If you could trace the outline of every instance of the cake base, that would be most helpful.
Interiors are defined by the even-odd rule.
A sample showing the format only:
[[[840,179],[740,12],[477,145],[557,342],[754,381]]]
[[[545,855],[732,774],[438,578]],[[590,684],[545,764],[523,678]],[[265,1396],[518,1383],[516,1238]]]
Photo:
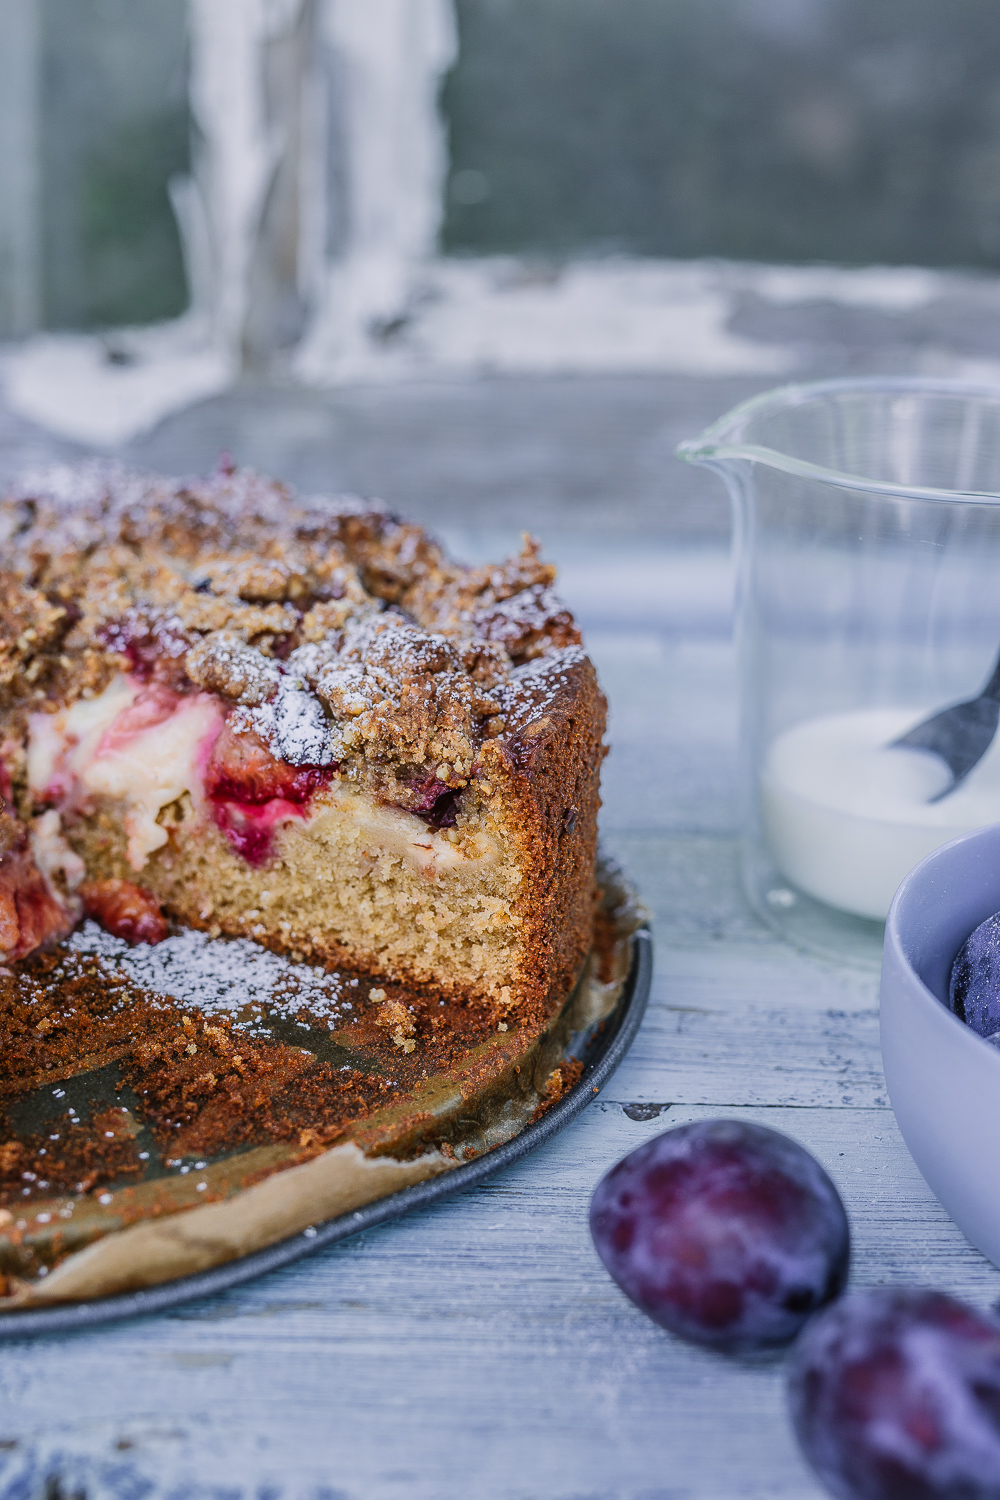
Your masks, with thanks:
[[[388,995],[347,1003],[351,1021],[314,992],[257,1008],[249,1002],[226,1028],[146,987],[136,994],[135,967],[126,976],[132,1000],[92,1024],[94,1047],[70,1060],[43,1033],[35,1048],[7,1046],[8,1068],[2,1086],[10,1127],[4,1153],[33,1151],[26,1188],[8,1189],[0,1242],[6,1294],[0,1307],[11,1310],[129,1291],[221,1264],[470,1160],[511,1139],[567,1090],[581,1071],[571,1043],[615,1008],[629,964],[629,937],[643,917],[615,870],[604,868],[596,944],[579,982],[545,1022],[501,1032],[473,1011],[453,1015],[435,991]],[[238,1060],[225,1108],[198,1100],[184,1058],[199,1059],[207,1029],[213,1053]],[[54,1137],[74,1134],[72,1163],[87,1162],[96,1179],[81,1191],[57,1194],[38,1170],[69,1149]],[[107,983],[109,959],[78,939],[72,966],[85,959]],[[364,995],[364,976],[340,977],[348,990]],[[139,1039],[129,1038],[124,1018],[143,1027]],[[135,1061],[142,1049],[161,1049],[161,1057]],[[290,965],[314,985],[317,970]],[[257,1092],[271,1059],[268,1096]],[[26,976],[41,987],[46,976]]]

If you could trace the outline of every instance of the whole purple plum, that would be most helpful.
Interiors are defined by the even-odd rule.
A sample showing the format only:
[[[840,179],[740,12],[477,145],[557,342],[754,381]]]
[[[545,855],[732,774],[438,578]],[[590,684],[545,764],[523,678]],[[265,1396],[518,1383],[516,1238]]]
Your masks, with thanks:
[[[599,1183],[590,1206],[590,1228],[598,1254],[616,1283],[650,1317],[679,1336],[725,1352],[752,1352],[791,1341],[813,1312],[841,1291],[849,1264],[849,1230],[845,1211],[833,1183],[813,1157],[794,1141],[766,1127],[723,1119],[678,1127],[643,1145],[619,1162]]]
[[[789,1399],[793,1424],[803,1453],[836,1500],[1000,1500],[1000,1322],[936,1291],[882,1288],[845,1297],[811,1323],[793,1353],[789,1375]]]
[[[983,1037],[990,1037],[1000,1031],[1000,912],[987,919],[974,930],[961,949],[953,964],[949,990],[949,1004],[955,1014]]]

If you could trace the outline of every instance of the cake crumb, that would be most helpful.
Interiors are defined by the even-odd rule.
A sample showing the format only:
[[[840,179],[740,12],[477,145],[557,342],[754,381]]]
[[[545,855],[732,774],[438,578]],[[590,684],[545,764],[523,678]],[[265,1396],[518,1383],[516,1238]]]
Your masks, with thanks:
[[[416,1025],[413,1017],[406,1007],[398,1001],[382,1001],[375,1023],[389,1030],[392,1040],[406,1053],[412,1052],[416,1045],[413,1039],[416,1031]]]

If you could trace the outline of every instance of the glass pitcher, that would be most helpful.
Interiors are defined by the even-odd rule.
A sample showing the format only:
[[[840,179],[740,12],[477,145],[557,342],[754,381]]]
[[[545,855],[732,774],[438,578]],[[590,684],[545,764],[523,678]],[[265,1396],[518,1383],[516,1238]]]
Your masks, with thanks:
[[[736,625],[741,691],[740,780],[745,886],[754,908],[779,934],[809,949],[863,963],[879,963],[885,914],[899,881],[920,858],[959,833],[1000,819],[1000,735],[964,782],[948,794],[949,771],[935,754],[893,747],[893,741],[935,711],[981,692],[1000,653],[1000,390],[934,379],[876,378],[835,380],[786,387],[745,402],[679,450],[680,457],[720,472],[732,497],[737,568]]]

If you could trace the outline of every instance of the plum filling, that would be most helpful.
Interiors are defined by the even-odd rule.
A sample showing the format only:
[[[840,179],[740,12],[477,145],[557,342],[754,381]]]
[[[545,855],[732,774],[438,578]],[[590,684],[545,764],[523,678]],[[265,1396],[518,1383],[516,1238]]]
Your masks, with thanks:
[[[226,724],[215,743],[205,771],[205,791],[210,798],[222,801],[229,800],[259,807],[277,798],[296,804],[306,803],[317,789],[328,784],[337,768],[334,764],[323,766],[309,765],[295,766],[275,758],[257,735],[251,731],[236,733]]]
[[[258,867],[264,864],[272,853],[275,828],[293,818],[304,818],[308,815],[302,804],[295,804],[279,798],[261,806],[233,801],[212,801],[212,818],[233,849],[251,866]]]
[[[37,866],[28,846],[26,830],[20,830],[20,839],[0,859],[0,955],[7,961],[22,958],[49,940],[65,936],[72,926],[72,921],[66,910],[55,897]]]
[[[457,819],[459,793],[434,776],[422,776],[411,781],[412,796],[406,803],[393,804],[422,818],[432,830],[454,827]]]
[[[456,825],[459,806],[459,793],[453,789],[447,789],[436,798],[429,812],[421,815],[433,830],[451,828]]]
[[[214,821],[235,851],[254,867],[263,864],[271,855],[275,828],[292,818],[306,818],[312,795],[330,782],[337,769],[336,764],[294,766],[275,758],[257,735],[249,731],[235,733],[227,723],[216,740],[205,771],[204,787]]]
[[[79,890],[85,913],[98,921],[105,930],[131,944],[142,943],[153,945],[163,940],[168,934],[168,928],[159,904],[151,893],[124,879],[112,878],[85,883]]]
[[[140,683],[155,679],[167,682],[178,692],[190,691],[192,686],[186,679],[183,669],[183,659],[191,643],[170,618],[149,620],[138,614],[129,614],[107,623],[98,633],[98,639],[108,650],[124,656],[129,664],[128,669]]]

